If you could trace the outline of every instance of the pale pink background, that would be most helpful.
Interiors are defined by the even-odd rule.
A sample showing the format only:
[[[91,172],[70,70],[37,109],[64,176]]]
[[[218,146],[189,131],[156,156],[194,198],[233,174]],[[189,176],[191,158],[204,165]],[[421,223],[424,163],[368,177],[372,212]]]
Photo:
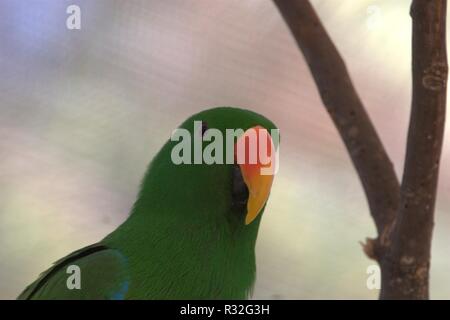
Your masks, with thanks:
[[[133,201],[146,165],[178,124],[194,112],[217,105],[240,106],[260,112],[278,124],[282,137],[280,168],[262,224],[257,245],[258,273],[254,298],[352,298],[373,299],[379,294],[366,288],[366,268],[373,263],[364,256],[357,241],[376,235],[363,192],[345,149],[322,105],[311,77],[302,57],[274,5],[268,0],[225,0],[115,1],[110,0],[34,1],[0,0],[0,298],[13,298],[55,260],[75,249],[99,240],[124,220]],[[410,104],[410,36],[409,1],[344,0],[338,1],[314,0],[314,5],[344,58],[358,90],[394,163],[397,174],[401,174]],[[431,298],[450,298],[449,210],[450,140],[446,139],[443,155],[434,239],[431,286]],[[70,31],[65,28],[66,6],[77,3],[82,9],[82,30]]]

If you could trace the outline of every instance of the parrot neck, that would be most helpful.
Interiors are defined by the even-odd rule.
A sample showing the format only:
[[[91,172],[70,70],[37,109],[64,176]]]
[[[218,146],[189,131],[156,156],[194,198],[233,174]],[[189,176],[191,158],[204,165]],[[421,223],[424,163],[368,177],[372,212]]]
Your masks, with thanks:
[[[129,262],[131,277],[131,288],[137,292],[146,294],[147,298],[160,299],[246,299],[250,293],[255,279],[255,255],[254,251],[256,236],[252,239],[251,232],[233,234],[229,229],[212,224],[211,221],[180,221],[175,214],[158,211],[156,207],[143,206],[138,200],[129,218],[117,229],[102,241],[109,246],[117,249],[125,255]],[[255,221],[255,227],[256,233],[259,221]]]

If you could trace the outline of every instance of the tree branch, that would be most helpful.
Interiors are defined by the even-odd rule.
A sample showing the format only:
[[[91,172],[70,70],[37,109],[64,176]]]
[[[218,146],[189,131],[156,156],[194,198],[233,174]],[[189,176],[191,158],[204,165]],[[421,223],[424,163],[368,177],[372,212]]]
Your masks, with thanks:
[[[389,229],[395,217],[399,204],[400,187],[391,162],[376,132],[352,83],[344,62],[308,0],[274,0],[304,56],[318,88],[322,100],[344,142],[361,181],[368,201],[371,213],[382,241],[376,243],[371,242],[370,248],[374,248],[367,254],[378,255],[379,245],[383,244]]]
[[[392,244],[385,261],[382,265],[383,276],[381,298],[390,299],[427,299],[429,295],[428,291],[430,256],[432,233],[434,222],[434,212],[439,170],[439,164],[443,140],[446,103],[446,87],[448,71],[446,49],[446,0],[434,0],[430,1],[414,0],[411,7],[411,13],[413,30],[412,45],[412,74],[413,82],[412,105],[409,128],[405,164],[401,189],[401,205],[397,220],[391,236]]]
[[[364,248],[366,254],[379,262],[382,272],[382,287],[380,299],[428,299],[430,255],[435,203],[439,170],[439,164],[444,132],[447,75],[448,71],[445,39],[446,21],[446,0],[414,0],[411,9],[413,24],[412,50],[413,54],[413,89],[412,106],[403,179],[400,187],[391,163],[375,130],[353,86],[343,61],[308,0],[274,0],[304,56],[319,90],[322,100],[328,111],[345,144],[362,183],[378,233],[378,240],[369,239]]]

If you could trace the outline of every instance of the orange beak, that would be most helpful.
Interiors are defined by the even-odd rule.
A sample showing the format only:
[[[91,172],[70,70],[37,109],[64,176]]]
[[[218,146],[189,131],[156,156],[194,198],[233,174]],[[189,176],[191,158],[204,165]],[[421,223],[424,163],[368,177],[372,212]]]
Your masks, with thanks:
[[[235,158],[240,168],[243,179],[247,186],[249,192],[249,196],[247,204],[247,213],[245,219],[245,224],[247,225],[254,221],[262,210],[268,199],[273,181],[275,164],[275,149],[272,138],[266,129],[260,126],[256,126],[247,130],[243,135],[238,138],[235,147]]]

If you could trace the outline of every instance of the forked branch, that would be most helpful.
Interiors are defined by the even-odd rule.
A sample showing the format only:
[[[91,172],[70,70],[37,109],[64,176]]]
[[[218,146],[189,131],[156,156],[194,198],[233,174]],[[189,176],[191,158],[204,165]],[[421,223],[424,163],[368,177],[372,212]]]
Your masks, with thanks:
[[[382,272],[382,289],[380,297],[385,299],[428,298],[428,279],[433,218],[445,116],[447,65],[445,37],[446,18],[446,0],[417,0],[413,2],[411,13],[413,20],[413,98],[404,173],[401,188],[389,158],[352,83],[344,62],[320,21],[311,4],[306,0],[274,0],[286,23],[303,54],[317,86],[323,102],[343,140],[362,183],[378,233],[378,238],[367,243],[364,249],[367,255],[379,262]]]

